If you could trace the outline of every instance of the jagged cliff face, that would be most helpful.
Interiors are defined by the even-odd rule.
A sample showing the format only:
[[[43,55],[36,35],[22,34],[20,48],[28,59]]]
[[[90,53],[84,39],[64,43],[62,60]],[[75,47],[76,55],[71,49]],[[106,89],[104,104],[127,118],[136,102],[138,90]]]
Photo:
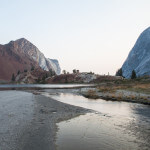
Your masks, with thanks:
[[[123,75],[124,77],[129,78],[131,77],[132,70],[136,70],[135,71],[137,75],[137,76],[150,75],[150,27],[148,28],[142,32],[134,46],[130,52],[127,58],[122,67]]]
[[[48,71],[51,69],[57,73],[55,74],[60,74],[60,67],[58,61],[58,60],[53,61],[53,59],[49,59],[44,56],[44,54],[39,51],[38,48],[28,41],[25,39],[23,38],[16,41],[17,44],[18,42],[19,50],[20,48],[22,52],[25,53],[25,54],[36,62],[37,62],[40,67],[45,70]]]
[[[20,39],[15,41],[12,41],[5,45],[0,45],[0,80],[10,80],[13,72],[15,74],[19,71],[17,70],[23,71],[24,69],[31,70],[32,66],[33,66],[36,68],[40,67],[41,68],[46,71],[52,70],[56,72],[56,74],[58,74],[60,73],[59,68],[60,70],[59,63],[51,62],[49,59],[45,58],[44,54],[39,51],[37,47],[27,40],[23,38]]]

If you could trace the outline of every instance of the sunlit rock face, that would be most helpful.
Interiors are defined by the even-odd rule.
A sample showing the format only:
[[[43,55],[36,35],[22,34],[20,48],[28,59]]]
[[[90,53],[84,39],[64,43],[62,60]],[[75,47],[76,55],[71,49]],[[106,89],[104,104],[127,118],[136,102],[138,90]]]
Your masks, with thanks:
[[[39,51],[39,49],[27,40],[23,38],[16,41],[17,43],[18,41],[18,44],[20,47],[23,53],[25,53],[29,57],[39,64],[40,67],[45,70],[48,71],[51,69],[57,73],[55,74],[60,74],[60,67],[58,61],[58,60],[49,59],[44,56],[44,54]]]
[[[139,76],[150,75],[150,27],[149,27],[141,33],[141,34],[137,40],[134,46],[130,52],[127,58],[122,67],[123,75],[124,77],[129,78],[130,78],[133,70],[135,70],[137,76]]]

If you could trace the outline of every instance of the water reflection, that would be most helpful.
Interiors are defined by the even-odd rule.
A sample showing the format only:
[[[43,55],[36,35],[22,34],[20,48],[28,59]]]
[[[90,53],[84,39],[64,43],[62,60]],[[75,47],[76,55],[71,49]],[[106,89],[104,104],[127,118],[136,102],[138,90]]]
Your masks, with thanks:
[[[58,124],[59,130],[58,134],[57,135],[57,140],[58,150],[76,150],[74,149],[83,150],[108,150],[129,149],[137,149],[139,145],[138,142],[138,138],[137,140],[135,136],[132,136],[132,134],[126,133],[124,133],[121,126],[115,126],[116,122],[112,119],[114,118],[107,118],[107,117],[96,114],[87,114],[83,116],[82,116],[72,119],[69,121],[65,121]]]
[[[1,86],[0,84],[0,89],[3,88],[69,88],[78,87],[82,87],[95,86],[91,84],[2,84]]]
[[[145,105],[132,103],[123,102],[119,102],[105,101],[100,99],[96,100],[88,99],[78,95],[72,94],[60,93],[56,95],[52,95],[53,98],[62,102],[94,110],[100,113],[87,114],[70,120],[58,123],[59,130],[57,136],[57,141],[58,149],[63,150],[69,149],[70,150],[78,149],[79,150],[85,150],[83,149],[89,150],[93,149],[96,150],[105,149],[109,150],[120,149],[150,149],[150,107]]]
[[[57,93],[57,94],[50,96],[53,98],[62,102],[73,105],[94,110],[104,114],[111,115],[111,116],[114,115],[128,116],[132,115],[132,111],[133,111],[132,107],[134,107],[138,104],[134,104],[125,102],[119,102],[107,101],[100,99],[95,100],[86,98],[82,96],[74,94],[66,93]]]

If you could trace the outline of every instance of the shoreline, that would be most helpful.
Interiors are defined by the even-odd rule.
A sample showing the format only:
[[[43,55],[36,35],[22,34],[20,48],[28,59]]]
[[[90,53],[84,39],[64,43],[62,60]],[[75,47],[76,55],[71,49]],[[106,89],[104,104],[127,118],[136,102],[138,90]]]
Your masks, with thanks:
[[[10,129],[9,134],[12,136],[10,141],[7,134],[5,144],[3,141],[3,137],[8,132],[6,131],[0,135],[0,147],[7,149],[3,145],[7,144],[9,148],[6,150],[17,150],[15,149],[22,150],[47,150],[52,149],[50,150],[55,150],[57,146],[56,144],[57,134],[58,128],[57,123],[66,120],[88,113],[93,112],[92,110],[83,108],[81,107],[75,106],[61,102],[49,97],[42,95],[43,92],[50,93],[48,94],[63,92],[77,94],[87,97],[86,93],[90,90],[94,90],[96,88],[84,88],[80,89],[57,89],[59,90],[53,89],[34,90],[14,91],[15,90],[7,91],[1,91],[0,94],[2,94],[0,102],[3,107],[0,107],[0,111],[5,110],[6,114],[5,113],[4,117],[2,113],[0,120],[4,120],[5,125],[1,122],[4,127],[7,122],[7,125]],[[128,99],[122,100],[124,99],[115,100],[115,98],[112,99],[111,95],[107,95],[111,93],[105,93],[105,95],[102,95],[102,92],[96,92],[98,98],[102,98],[107,100],[116,101],[123,101],[128,102],[141,103],[141,101],[128,100]],[[13,128],[9,123],[10,118],[15,122]],[[14,104],[17,108],[11,110],[11,113],[7,112]],[[11,102],[10,104],[6,97],[6,103],[5,100],[5,96],[9,96]],[[26,104],[26,94],[28,97],[28,102],[32,104],[29,105]],[[22,113],[22,111],[25,107],[32,111],[30,112],[25,109]],[[17,93],[22,95],[18,99]],[[13,101],[16,100],[20,103],[16,104],[17,103]],[[129,91],[126,91],[127,96],[129,93]],[[132,92],[132,94],[137,94],[136,92]],[[143,103],[150,105],[149,100],[148,103]],[[1,131],[2,131],[3,127],[0,127]],[[15,124],[18,124],[16,128]],[[13,98],[15,100],[12,100],[12,96]],[[21,107],[23,109],[20,109],[20,105]],[[19,115],[15,115],[15,113],[18,114]],[[7,116],[5,119],[5,115]],[[18,119],[20,123],[18,123]],[[122,92],[124,91],[119,91]]]
[[[41,95],[35,95],[37,102],[37,107],[35,110],[36,112],[34,120],[35,121],[30,129],[33,132],[27,137],[28,141],[26,144],[24,143],[23,142],[24,145],[22,150],[30,149],[35,150],[40,150],[42,149],[47,150],[52,149],[52,150],[57,148],[56,141],[57,137],[56,137],[58,129],[57,123],[61,122],[62,121],[68,120],[75,117],[86,114],[86,113],[90,112],[90,110],[75,106],[63,103],[53,99],[52,98]],[[35,139],[39,138],[40,145],[39,145],[37,140],[35,141],[37,142],[33,143],[35,137]],[[34,126],[36,126],[37,130],[37,131],[34,130]],[[45,139],[41,141],[41,137]],[[47,137],[43,137],[46,135],[47,135]],[[43,136],[40,135],[42,134]],[[32,141],[31,143],[29,142]],[[39,123],[40,121],[40,125]]]
[[[6,111],[5,115],[1,115],[1,119],[5,120],[4,121],[3,125],[5,127],[7,123],[8,128],[10,128],[9,133],[8,135],[6,134],[8,129],[6,128],[4,133],[0,135],[0,146],[2,149],[13,150],[17,150],[15,149],[22,150],[42,150],[40,149],[46,150],[50,150],[48,149],[55,150],[56,148],[56,144],[55,144],[57,132],[58,130],[57,124],[61,121],[67,120],[76,117],[80,115],[83,115],[89,112],[91,112],[91,110],[85,109],[84,108],[71,105],[63,103],[48,97],[42,95],[36,94],[36,95],[31,92],[23,91],[1,91],[2,96],[1,95],[0,103],[4,106]],[[26,103],[24,104],[26,100],[26,96],[28,96],[28,101],[33,103],[30,104],[30,108],[30,109],[32,113],[28,112],[28,109],[23,112],[22,113],[22,109],[19,110],[17,109],[20,107],[24,109],[29,107]],[[13,105],[17,106],[11,110],[11,114],[7,114],[8,110],[8,108],[12,106]],[[24,101],[20,101],[21,97],[17,98],[16,94],[17,92],[19,96],[21,92],[22,93],[22,97],[24,97]],[[12,96],[19,101],[21,102],[17,105],[15,101],[12,101]],[[2,97],[4,95],[2,94],[9,95],[9,99],[5,102],[5,97]],[[9,121],[9,116],[14,121],[14,125],[10,124]],[[12,135],[11,140],[9,139],[9,135]],[[3,137],[6,137],[5,142],[3,141]],[[2,112],[4,108],[2,106],[1,110]],[[6,103],[11,100],[10,104]],[[28,113],[28,116],[25,114]],[[18,121],[20,122],[18,125]],[[17,128],[16,130],[16,126],[17,124]],[[1,127],[2,131],[3,127]]]
[[[118,90],[114,92],[101,92],[99,91],[95,88],[87,88],[85,89],[80,91],[79,93],[83,96],[90,99],[97,100],[95,99],[100,99],[108,101],[113,101],[124,102],[137,103],[146,105],[150,105],[150,94],[145,94],[132,91],[124,90]]]
[[[0,92],[2,99],[0,99],[1,106],[0,111],[5,110],[6,114],[4,115],[2,114],[0,119],[6,123],[1,122],[1,131],[6,124],[11,129],[8,133],[10,134],[6,135],[7,131],[6,131],[0,135],[0,146],[2,149],[13,150],[42,150],[40,149],[46,150],[50,150],[48,149],[55,150],[57,147],[56,143],[58,128],[57,123],[88,113],[94,112],[93,110],[87,109],[81,107],[75,106],[61,102],[49,97],[42,95],[42,91],[50,94],[55,93],[63,92],[76,94],[83,95],[83,92],[87,93],[87,91],[95,88],[84,88],[82,89],[67,89],[69,90],[64,89],[54,90],[56,89],[51,90],[45,89],[37,91],[38,90],[15,91],[14,90],[10,91],[2,91]],[[12,113],[7,112],[9,107],[13,107],[11,106],[16,105],[15,109],[13,108],[10,112]],[[8,122],[10,119],[14,121],[14,126],[12,127]],[[5,103],[5,96],[9,97],[12,103],[8,103],[7,97]],[[32,104],[28,105],[25,101],[26,101],[26,96],[28,96],[28,102]],[[20,102],[19,105],[14,104],[14,100]],[[8,135],[12,135],[11,140],[9,139]],[[19,99],[16,94],[21,95]],[[6,138],[4,143],[3,136]],[[24,110],[25,107],[29,109]],[[19,115],[17,117],[15,113]],[[12,101],[12,96],[14,99]],[[5,119],[5,115],[7,116]],[[18,119],[20,123],[18,123]],[[17,128],[15,124],[17,124]],[[19,112],[18,107],[20,110]],[[4,145],[7,144],[7,148],[6,145]],[[108,99],[111,100],[113,99]]]

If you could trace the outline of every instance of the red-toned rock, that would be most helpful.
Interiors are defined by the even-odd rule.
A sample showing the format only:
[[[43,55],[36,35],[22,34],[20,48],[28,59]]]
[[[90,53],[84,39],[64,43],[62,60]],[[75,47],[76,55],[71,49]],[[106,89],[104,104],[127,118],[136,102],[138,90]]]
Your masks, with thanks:
[[[39,67],[37,63],[36,62],[32,60],[23,53],[18,49],[18,45],[14,42],[10,42],[9,44],[4,45],[0,45],[0,80],[5,80],[10,81],[13,73],[16,75],[19,70],[22,71],[27,70],[31,70],[31,68],[32,66]]]
[[[49,77],[50,76],[50,72],[44,70],[40,68],[36,68],[33,70],[25,72],[21,72],[15,76],[15,81],[21,83],[31,83],[29,84],[34,83],[45,83],[45,79]]]
[[[37,47],[27,40],[23,38],[20,39],[15,41],[12,41],[5,45],[0,45],[0,80],[10,81],[12,77],[12,73],[13,74],[16,76],[18,71],[23,72],[24,72],[24,70],[30,71],[33,67],[40,70],[38,71],[40,72],[43,70],[47,71],[51,70],[57,73],[58,74],[60,73],[60,69],[58,61],[56,60],[46,58],[43,53],[40,52]],[[36,72],[37,74],[39,73],[37,72]]]

